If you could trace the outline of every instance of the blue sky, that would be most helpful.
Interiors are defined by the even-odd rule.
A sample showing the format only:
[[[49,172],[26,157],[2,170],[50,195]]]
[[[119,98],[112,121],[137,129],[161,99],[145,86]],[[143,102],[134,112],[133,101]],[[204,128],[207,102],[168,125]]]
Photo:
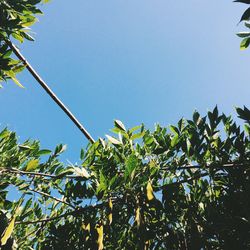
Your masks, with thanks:
[[[84,0],[65,1],[67,0],[54,0],[43,6],[44,16],[39,17],[40,22],[33,27],[36,39],[34,43],[27,42],[19,46],[22,52],[50,86],[72,111],[95,138],[102,137],[112,128],[114,119],[121,119],[128,128],[143,123],[152,130],[156,122],[165,126],[176,122],[182,117],[190,117],[195,109],[203,113],[217,105],[222,112],[233,113],[233,106],[249,105],[249,70],[250,50],[244,51],[239,50],[240,39],[234,33],[244,29],[241,25],[237,26],[238,21],[246,6],[233,3],[227,0],[212,0],[208,1],[192,0],[185,1],[167,0],[112,0],[108,1]],[[24,72],[18,76],[25,89],[18,88],[15,84],[10,82],[0,90],[1,127],[7,126],[19,135],[21,141],[28,138],[39,139],[43,148],[52,148],[60,142],[69,145],[64,157],[73,162],[79,161],[80,148],[86,146],[87,141],[73,124],[36,83],[28,73]]]

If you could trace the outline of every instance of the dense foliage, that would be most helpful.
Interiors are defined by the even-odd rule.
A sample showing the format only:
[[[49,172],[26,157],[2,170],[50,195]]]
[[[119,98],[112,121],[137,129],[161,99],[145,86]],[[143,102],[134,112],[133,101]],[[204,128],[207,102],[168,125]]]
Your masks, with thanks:
[[[250,249],[250,195],[250,143],[249,139],[250,125],[250,112],[247,108],[237,110],[241,118],[245,119],[244,130],[234,122],[230,116],[219,114],[217,108],[202,118],[199,113],[195,112],[192,120],[181,119],[176,126],[162,127],[157,125],[153,133],[145,129],[143,125],[127,130],[120,121],[116,121],[114,131],[118,136],[107,136],[107,140],[101,139],[81,152],[82,164],[65,166],[58,160],[58,156],[65,148],[61,145],[57,146],[54,152],[39,149],[39,143],[27,141],[21,144],[17,142],[15,134],[5,129],[1,132],[0,150],[1,174],[0,197],[2,245],[13,244],[20,249],[172,249]]]

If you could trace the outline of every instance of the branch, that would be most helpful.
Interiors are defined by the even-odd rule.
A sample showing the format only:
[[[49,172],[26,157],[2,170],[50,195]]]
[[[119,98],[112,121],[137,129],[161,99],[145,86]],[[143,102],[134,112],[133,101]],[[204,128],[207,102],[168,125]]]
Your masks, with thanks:
[[[70,216],[79,216],[86,212],[87,211],[95,209],[100,209],[108,205],[108,201],[95,205],[86,206],[82,208],[78,208],[72,211],[68,212],[65,213],[58,216],[43,219],[31,221],[17,221],[16,224],[26,224],[26,225],[30,224],[45,223],[49,222]],[[203,177],[208,176],[208,173],[205,173],[198,175],[185,180],[184,180],[177,182],[166,184],[158,188],[162,189],[168,187],[166,186],[179,185],[186,183],[188,183],[196,179],[202,178]],[[121,197],[118,197],[120,198],[116,198],[113,200],[113,204],[123,200],[125,198]]]
[[[61,215],[48,218],[38,220],[30,221],[18,221],[14,224],[23,224],[27,225],[30,224],[45,223],[49,222],[63,218],[65,218],[69,216],[79,216],[86,212],[90,210],[96,209],[100,209],[108,205],[108,202],[104,202],[99,204],[86,206],[81,208],[78,208],[72,211],[61,214]],[[115,202],[119,201],[118,200],[118,199],[114,201]]]
[[[17,48],[9,39],[5,39],[5,41],[10,48],[12,49],[15,54],[23,63],[31,74],[40,85],[47,93],[53,100],[64,112],[70,119],[80,130],[88,140],[92,143],[94,143],[95,142],[91,135],[89,133],[77,119],[71,112],[64,104],[48,86],[45,82],[33,68],[23,55],[20,52]]]
[[[16,174],[32,176],[45,177],[53,179],[70,178],[72,179],[81,178],[80,176],[71,175],[67,175],[64,173],[57,175],[43,173],[37,172],[33,172],[25,171],[14,168],[3,168],[5,169],[1,169],[0,174],[3,172],[12,173]]]
[[[218,164],[204,165],[187,165],[178,167],[178,166],[174,169],[179,170],[197,169],[221,169],[226,168],[241,167],[250,166],[250,163],[229,163],[221,164],[221,166],[218,162]],[[171,167],[167,166],[162,168],[160,169],[162,170],[171,170]]]
[[[44,192],[36,190],[29,188],[29,191],[31,191],[41,195],[57,201],[59,202],[67,205],[74,209],[75,209],[75,207],[69,203],[60,199],[50,195]]]

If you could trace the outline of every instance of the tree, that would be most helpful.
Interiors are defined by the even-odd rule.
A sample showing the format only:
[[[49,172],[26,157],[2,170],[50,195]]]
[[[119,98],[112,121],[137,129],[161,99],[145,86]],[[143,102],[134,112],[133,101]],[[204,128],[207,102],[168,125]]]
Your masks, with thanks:
[[[250,249],[250,199],[249,195],[250,187],[250,110],[245,107],[236,109],[238,116],[245,123],[240,126],[229,116],[219,113],[216,106],[213,111],[202,117],[196,110],[190,120],[181,119],[176,126],[162,127],[157,125],[154,131],[148,130],[142,125],[127,130],[121,121],[115,121],[113,131],[115,135],[90,143],[80,154],[82,161],[81,165],[65,165],[57,158],[67,148],[60,144],[52,151],[40,148],[38,141],[17,142],[16,134],[5,128],[0,134],[0,249],[181,249]],[[40,13],[36,6],[41,2],[36,0],[18,1],[0,1],[1,35],[1,65],[0,72],[1,80],[12,79],[17,82],[15,73],[27,66],[11,57],[12,48],[9,39],[12,37],[21,41],[31,38],[26,31],[27,23],[35,22],[35,15]]]

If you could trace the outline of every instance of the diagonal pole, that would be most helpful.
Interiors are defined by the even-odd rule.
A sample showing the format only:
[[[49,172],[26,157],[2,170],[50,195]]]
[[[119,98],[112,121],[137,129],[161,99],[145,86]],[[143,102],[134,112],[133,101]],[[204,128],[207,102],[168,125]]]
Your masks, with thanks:
[[[13,50],[14,54],[18,57],[19,61],[20,59],[26,67],[27,69],[30,73],[36,80],[40,85],[54,101],[64,112],[70,119],[79,129],[89,141],[90,143],[94,143],[95,142],[91,135],[89,133],[84,127],[71,112],[64,104],[49,87],[46,83],[33,68],[31,65],[21,53],[15,45],[9,40],[5,39],[5,40],[9,47]]]

